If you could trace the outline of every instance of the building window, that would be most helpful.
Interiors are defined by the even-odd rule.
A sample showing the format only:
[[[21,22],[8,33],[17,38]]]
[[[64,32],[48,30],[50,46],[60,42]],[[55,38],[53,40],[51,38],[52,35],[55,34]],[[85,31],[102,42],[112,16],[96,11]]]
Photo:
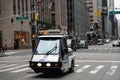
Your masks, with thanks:
[[[24,15],[24,0],[22,0],[22,15]]]
[[[28,0],[25,0],[26,2],[25,1],[26,5],[26,15],[28,15]]]
[[[93,18],[93,15],[90,15],[90,18]]]
[[[0,15],[1,13],[1,0],[0,1]]]
[[[94,3],[90,2],[88,3],[92,5]]]
[[[16,0],[13,0],[13,14],[16,15]]]
[[[20,0],[18,0],[18,14],[20,14]]]
[[[90,19],[90,22],[93,22],[93,19]]]

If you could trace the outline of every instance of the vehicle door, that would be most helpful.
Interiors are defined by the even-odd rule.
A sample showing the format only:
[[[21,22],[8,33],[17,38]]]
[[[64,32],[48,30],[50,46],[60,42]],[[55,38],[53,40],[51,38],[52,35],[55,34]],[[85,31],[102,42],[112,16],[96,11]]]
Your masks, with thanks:
[[[68,52],[67,43],[66,39],[62,39],[61,48],[61,52],[63,64],[63,67],[66,71],[68,69],[69,65],[69,56]]]

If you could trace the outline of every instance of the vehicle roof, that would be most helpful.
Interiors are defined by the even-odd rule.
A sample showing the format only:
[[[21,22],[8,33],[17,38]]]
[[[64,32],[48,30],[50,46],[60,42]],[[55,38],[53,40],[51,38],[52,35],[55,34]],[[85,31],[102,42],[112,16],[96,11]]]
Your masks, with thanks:
[[[38,38],[49,37],[57,37],[55,38],[59,37],[57,38],[68,37],[65,35],[42,35],[37,37],[40,37]]]

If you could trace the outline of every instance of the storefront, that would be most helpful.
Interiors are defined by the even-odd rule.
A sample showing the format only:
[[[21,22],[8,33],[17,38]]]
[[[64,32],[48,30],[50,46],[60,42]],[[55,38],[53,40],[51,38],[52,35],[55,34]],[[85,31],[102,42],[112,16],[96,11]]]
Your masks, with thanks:
[[[18,31],[14,31],[14,49],[25,48],[27,48],[28,47],[30,42],[29,39],[29,32]]]

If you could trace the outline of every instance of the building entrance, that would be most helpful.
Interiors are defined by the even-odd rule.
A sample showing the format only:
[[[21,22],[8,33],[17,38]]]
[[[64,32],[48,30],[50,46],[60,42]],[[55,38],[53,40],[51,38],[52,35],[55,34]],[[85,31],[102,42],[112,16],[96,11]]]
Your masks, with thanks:
[[[27,48],[29,44],[29,32],[17,31],[15,31],[14,34],[14,49],[25,48]]]

